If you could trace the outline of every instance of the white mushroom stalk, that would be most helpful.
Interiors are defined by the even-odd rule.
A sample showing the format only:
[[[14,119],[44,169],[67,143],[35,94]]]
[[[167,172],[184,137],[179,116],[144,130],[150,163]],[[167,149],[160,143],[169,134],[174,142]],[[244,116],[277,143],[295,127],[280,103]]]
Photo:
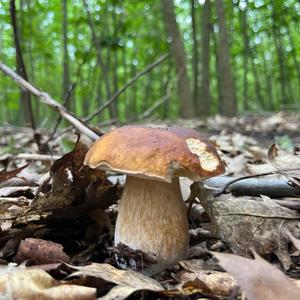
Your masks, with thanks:
[[[173,264],[187,257],[189,241],[189,237],[187,215],[187,210],[182,198],[178,178],[174,178],[172,183],[168,183],[135,177],[127,176],[125,187],[119,206],[119,210],[115,232],[115,244],[123,243],[133,249],[140,250],[146,253],[154,253],[159,263],[156,267],[157,271]]]

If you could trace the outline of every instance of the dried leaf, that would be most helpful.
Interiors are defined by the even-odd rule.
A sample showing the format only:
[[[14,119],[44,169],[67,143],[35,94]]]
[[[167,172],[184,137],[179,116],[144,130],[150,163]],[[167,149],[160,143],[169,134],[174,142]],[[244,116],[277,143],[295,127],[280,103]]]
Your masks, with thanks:
[[[52,209],[65,207],[75,203],[82,202],[85,197],[86,191],[91,182],[97,181],[97,186],[100,186],[105,179],[105,172],[95,169],[91,169],[83,165],[84,159],[88,149],[88,147],[78,141],[75,146],[74,150],[66,154],[58,160],[54,162],[50,170],[50,174],[52,178],[52,190],[46,202],[42,201],[37,201],[36,205],[40,205],[44,209]],[[111,183],[107,188],[112,187]]]
[[[278,150],[276,144],[272,144],[268,151],[268,158],[269,162],[273,165],[278,172],[286,177],[297,186],[299,186],[300,188],[300,158],[295,155],[286,155],[282,157],[278,157]]]
[[[59,261],[65,262],[69,262],[69,257],[63,251],[63,246],[59,244],[53,242],[40,239],[30,238],[21,241],[16,255],[14,261],[20,263],[29,260],[30,264],[47,264],[61,262]]]
[[[67,265],[69,267],[78,270],[70,276],[90,276],[103,279],[108,282],[112,282],[118,286],[112,289],[107,295],[99,299],[116,299],[120,300],[125,299],[131,294],[137,291],[146,290],[156,292],[162,292],[164,289],[158,282],[153,279],[131,270],[126,271],[117,269],[112,266],[108,264],[103,264],[93,263],[86,266],[77,266]]]
[[[231,254],[220,253],[212,252],[212,253],[219,261],[221,266],[228,272],[233,275],[249,300],[275,300],[300,299],[300,289],[282,272],[273,266],[256,254],[254,260],[245,258]]]
[[[237,284],[233,277],[227,273],[209,270],[204,270],[197,264],[197,260],[187,260],[185,261],[181,261],[180,264],[186,271],[180,273],[179,276],[180,282],[187,284],[187,282],[196,282],[197,280],[201,282],[210,290],[213,295],[225,297],[232,295],[233,291],[237,288]]]
[[[223,195],[215,199],[207,194],[199,198],[201,202],[213,223],[220,238],[228,244],[233,253],[244,256],[248,256],[251,248],[255,249],[260,255],[265,255],[275,253],[282,264],[285,270],[289,269],[292,264],[288,249],[288,243],[285,234],[286,230],[290,230],[295,236],[300,236],[300,232],[298,224],[300,219],[300,215],[298,212],[282,207],[267,197],[260,198],[248,197],[234,197],[230,195]]]
[[[0,183],[1,183],[11,178],[15,177],[24,169],[28,167],[30,163],[27,163],[27,164],[23,166],[13,170],[9,171],[4,170],[0,171]]]
[[[69,276],[90,276],[103,279],[104,280],[116,284],[107,294],[99,299],[111,300],[116,299],[121,300],[125,299],[133,293],[139,291],[150,291],[172,297],[175,296],[184,296],[199,293],[206,295],[213,295],[212,291],[202,281],[197,278],[193,278],[192,280],[187,280],[178,285],[171,287],[167,290],[157,281],[140,273],[130,270],[125,271],[117,269],[108,264],[103,264],[93,263],[87,266],[74,266],[66,264],[68,267],[78,270]]]
[[[69,285],[65,282],[64,284],[55,280],[43,270],[31,269],[19,270],[11,272],[2,272],[0,279],[0,297],[3,299],[13,300],[14,299],[30,300],[34,299],[45,300],[56,300],[60,299],[69,300],[79,299],[88,300],[96,299],[96,289],[93,288],[75,285]]]

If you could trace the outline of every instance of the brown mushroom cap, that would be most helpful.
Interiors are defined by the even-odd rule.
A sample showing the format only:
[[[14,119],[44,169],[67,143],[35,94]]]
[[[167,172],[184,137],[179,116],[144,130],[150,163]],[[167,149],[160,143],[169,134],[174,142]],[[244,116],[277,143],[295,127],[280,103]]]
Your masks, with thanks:
[[[224,165],[212,143],[193,129],[175,127],[163,128],[155,128],[143,126],[125,126],[114,130],[106,134],[99,139],[95,143],[88,152],[85,159],[85,164],[92,168],[99,168],[105,170],[117,172],[133,176],[168,182],[170,183],[173,177],[183,176],[188,177],[195,181],[222,174],[225,170]]]

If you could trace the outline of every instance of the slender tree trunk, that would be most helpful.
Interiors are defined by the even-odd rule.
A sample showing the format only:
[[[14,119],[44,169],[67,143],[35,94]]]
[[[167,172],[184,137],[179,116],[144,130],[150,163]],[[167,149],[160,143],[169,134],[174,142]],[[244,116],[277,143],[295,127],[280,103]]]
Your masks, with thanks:
[[[242,28],[244,43],[244,78],[243,99],[244,109],[247,110],[249,109],[249,101],[248,96],[249,98],[248,89],[248,84],[247,75],[249,70],[248,67],[249,63],[249,59],[250,57],[251,66],[254,79],[254,89],[256,97],[256,100],[260,103],[261,107],[264,107],[264,103],[263,98],[261,92],[261,87],[259,77],[256,66],[254,62],[254,55],[252,50],[250,47],[249,37],[248,32],[249,28],[248,30],[247,10],[245,9],[244,11],[240,10],[241,28]]]
[[[266,106],[267,109],[271,109],[272,110],[276,108],[275,106],[274,99],[273,90],[272,77],[269,70],[267,62],[265,56],[264,52],[262,55],[263,61],[265,78],[267,94],[268,98],[267,98],[268,100]]]
[[[291,49],[293,61],[296,71],[298,82],[299,87],[300,85],[300,65],[297,56],[296,50],[296,46],[293,39],[289,26],[287,26],[287,33],[290,45],[291,45],[292,51]]]
[[[170,49],[175,61],[177,78],[178,86],[178,92],[180,100],[180,111],[181,117],[186,118],[190,118],[194,116],[194,108],[192,94],[191,90],[188,76],[187,71],[187,61],[184,48],[183,42],[182,42],[178,26],[176,19],[173,0],[162,0],[162,10],[168,35],[171,37]]]
[[[211,0],[206,0],[204,4],[202,16],[202,74],[201,91],[201,95],[200,102],[197,107],[197,114],[202,117],[208,117],[210,112],[211,97],[210,96],[210,74],[209,70],[210,66],[210,33],[212,28],[210,20],[211,10]]]
[[[112,83],[114,91],[115,93],[118,89],[118,57],[117,53],[118,49],[117,47],[112,47],[111,44],[108,48],[108,58],[108,62],[112,61]],[[114,1],[113,3],[113,11],[111,14],[112,19],[111,21],[111,25],[108,27],[112,27],[112,38],[116,38],[118,35],[118,26],[116,18]],[[118,106],[119,102],[118,101],[114,101],[111,106],[113,111],[113,114],[118,118],[119,114],[119,110]]]
[[[97,59],[97,63],[100,68],[102,72],[102,78],[100,78],[100,81],[104,81],[107,99],[111,98],[111,91],[110,84],[108,76],[109,70],[107,69],[102,57],[102,51],[101,47],[100,42],[97,36],[96,31],[89,7],[89,1],[85,0],[83,0],[83,3],[87,13],[89,28],[90,26],[92,37],[92,41],[96,50]],[[109,106],[110,115],[113,119],[117,117],[112,105]]]
[[[197,40],[196,21],[196,17],[195,0],[191,0],[190,4],[191,8],[192,29],[193,49],[193,55],[192,60],[193,66],[193,102],[195,107],[197,107],[199,89],[198,84],[198,71],[199,65],[198,60],[199,62],[198,53],[198,44]]]
[[[220,74],[221,74],[220,69],[220,65],[218,51],[218,46],[217,41],[216,34],[213,30],[213,26],[212,29],[212,35],[214,44],[215,62],[215,66],[217,82],[218,100],[217,104],[218,108],[218,112],[221,112],[221,108],[223,101],[222,82]]]
[[[250,51],[251,64],[253,76],[254,76],[255,89],[255,93],[257,100],[260,104],[263,109],[265,105],[263,99],[263,98],[261,94],[261,88],[259,75],[257,71],[256,66],[254,62],[254,56],[252,51]]]
[[[221,0],[215,0],[216,6],[217,16],[219,28],[219,37],[218,54],[220,70],[220,75],[222,82],[222,99],[223,101],[221,107],[221,114],[230,117],[234,116],[236,113],[236,107],[235,88],[231,72],[230,63],[230,58],[229,51],[227,34],[223,1]]]
[[[149,103],[150,98],[151,100],[152,91],[153,79],[153,75],[151,71],[148,75],[147,73],[147,77],[144,90],[145,91],[144,95],[144,99],[142,105],[142,111],[144,111],[148,108],[150,104]]]
[[[245,10],[239,10],[240,12],[240,16],[242,29],[244,44],[243,63],[244,67],[243,78],[243,107],[244,111],[248,111],[249,110],[249,106],[248,89],[248,78],[247,80],[248,74],[248,69],[249,51],[250,53],[249,45],[249,41],[247,23],[247,11]]]
[[[281,103],[285,105],[289,102],[288,99],[287,95],[286,76],[285,68],[284,63],[284,58],[283,47],[281,37],[281,35],[277,27],[277,23],[278,13],[275,7],[277,5],[273,2],[272,7],[273,31],[275,46],[277,54],[278,61],[279,67],[279,71],[280,77],[279,75],[280,80],[281,98]]]
[[[166,66],[167,68],[166,74],[166,78],[164,86],[164,93],[166,94],[168,91],[170,82],[172,77],[171,78],[171,74],[173,67],[172,63],[170,60],[168,66]],[[170,116],[170,99],[164,103],[163,108],[163,118],[166,119]]]
[[[17,73],[27,81],[28,79],[24,61],[23,58],[21,48],[19,37],[19,33],[18,29],[16,11],[15,0],[10,0],[10,13],[13,30],[14,41],[15,45],[16,53],[16,65]],[[34,130],[36,128],[35,123],[31,101],[29,92],[21,89],[21,98],[19,116],[21,123],[24,122],[28,125],[29,123]]]
[[[68,25],[67,4],[67,0],[62,0],[63,16],[62,30],[63,40],[63,78],[62,95],[62,99],[64,99],[68,93],[69,88],[70,84],[69,65],[68,43],[68,39],[67,35],[68,31]],[[69,109],[74,105],[71,105],[72,101],[69,101],[71,100],[70,98],[68,102],[65,106]]]

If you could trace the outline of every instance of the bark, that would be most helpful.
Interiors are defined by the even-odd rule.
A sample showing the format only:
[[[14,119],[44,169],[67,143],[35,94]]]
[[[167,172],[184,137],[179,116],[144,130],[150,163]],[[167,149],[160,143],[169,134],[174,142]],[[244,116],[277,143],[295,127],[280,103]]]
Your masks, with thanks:
[[[191,89],[187,71],[187,61],[183,42],[182,41],[178,25],[176,21],[175,10],[173,0],[162,0],[162,10],[166,27],[167,33],[171,38],[170,49],[175,61],[177,78],[178,88],[178,92],[180,100],[180,113],[181,117],[186,118],[190,118],[194,116],[194,108]]]
[[[15,0],[10,0],[10,13],[13,30],[13,34],[15,47],[16,51],[16,64],[17,74],[19,75],[27,81],[28,78],[22,54],[19,35],[16,12]],[[31,101],[29,92],[21,89],[21,97],[19,115],[20,121],[30,125],[34,129],[36,128],[35,123]]]
[[[284,197],[292,197],[300,195],[300,187],[294,187],[288,184],[288,181],[284,179],[254,178],[250,178],[238,181],[229,185],[226,191],[240,196],[254,196],[265,195],[271,197],[279,198]],[[211,178],[204,181],[204,184],[217,190],[223,188],[223,186],[231,181],[236,177],[224,176],[218,176]]]
[[[211,4],[210,0],[206,0],[203,8],[202,21],[202,73],[201,92],[201,96],[198,110],[197,111],[199,116],[205,117],[209,117],[211,99],[210,98],[210,76],[209,72],[210,64],[210,33],[212,28],[210,20],[211,10]]]
[[[219,36],[218,55],[220,71],[220,76],[222,83],[222,93],[221,114],[230,117],[234,116],[236,113],[236,109],[235,88],[231,72],[230,63],[230,59],[227,34],[225,19],[225,15],[224,8],[222,0],[215,0],[216,5],[217,17],[219,29]]]

